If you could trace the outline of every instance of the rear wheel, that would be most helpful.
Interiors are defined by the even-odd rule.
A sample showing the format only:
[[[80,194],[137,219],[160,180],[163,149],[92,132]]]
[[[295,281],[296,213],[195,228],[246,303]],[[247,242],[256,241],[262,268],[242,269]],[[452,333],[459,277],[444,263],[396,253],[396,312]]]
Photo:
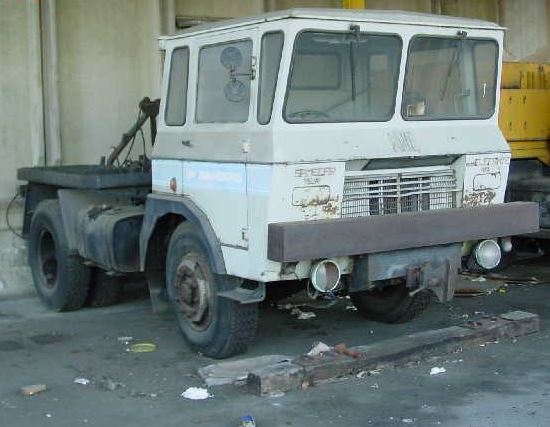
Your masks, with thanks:
[[[431,296],[430,291],[421,291],[411,296],[410,291],[403,282],[396,284],[391,284],[370,290],[351,293],[350,298],[352,302],[361,314],[370,319],[381,322],[388,323],[402,323],[410,321],[422,312],[428,307]]]
[[[104,307],[114,305],[119,301],[122,291],[122,281],[120,276],[110,276],[103,270],[96,268],[93,273],[93,277],[88,296],[87,303],[90,307]]]
[[[184,222],[177,227],[172,236],[168,248],[166,272],[168,297],[173,310],[177,318],[181,332],[192,347],[206,355],[215,358],[225,358],[245,351],[249,343],[254,339],[257,327],[258,313],[258,304],[244,304],[218,296],[218,293],[232,289],[235,285],[235,278],[215,274],[212,270],[208,254],[197,230],[191,224]]]
[[[90,279],[90,269],[84,265],[80,257],[70,252],[61,215],[60,206],[58,200],[46,200],[38,204],[32,219],[29,234],[29,261],[37,293],[45,304],[50,308],[56,311],[67,311],[79,309],[84,305],[88,294]]]

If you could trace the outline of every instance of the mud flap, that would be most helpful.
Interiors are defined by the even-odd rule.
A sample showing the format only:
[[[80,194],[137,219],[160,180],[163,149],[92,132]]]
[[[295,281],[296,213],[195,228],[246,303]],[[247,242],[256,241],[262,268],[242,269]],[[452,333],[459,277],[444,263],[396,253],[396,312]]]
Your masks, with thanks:
[[[445,302],[449,301],[453,298],[455,285],[458,275],[458,266],[455,259],[449,259],[437,264],[433,264],[428,262],[419,267],[409,267],[407,271],[406,282],[406,286],[411,289],[411,296],[423,290],[431,290],[436,296],[440,302]]]
[[[247,287],[246,282],[243,283],[240,279],[236,285],[233,289],[226,291],[217,293],[219,297],[225,298],[236,301],[242,304],[246,304],[257,303],[261,302],[265,299],[266,295],[266,288],[265,283],[261,282],[254,283],[255,286]]]

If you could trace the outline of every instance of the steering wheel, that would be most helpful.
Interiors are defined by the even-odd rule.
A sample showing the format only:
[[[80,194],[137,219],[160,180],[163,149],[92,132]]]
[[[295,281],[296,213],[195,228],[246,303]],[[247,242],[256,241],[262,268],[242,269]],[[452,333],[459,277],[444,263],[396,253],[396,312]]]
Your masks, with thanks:
[[[292,113],[287,116],[289,118],[298,118],[302,120],[303,121],[311,121],[315,119],[316,118],[329,118],[330,116],[326,113],[322,111],[316,110],[300,110],[302,111],[297,111]]]

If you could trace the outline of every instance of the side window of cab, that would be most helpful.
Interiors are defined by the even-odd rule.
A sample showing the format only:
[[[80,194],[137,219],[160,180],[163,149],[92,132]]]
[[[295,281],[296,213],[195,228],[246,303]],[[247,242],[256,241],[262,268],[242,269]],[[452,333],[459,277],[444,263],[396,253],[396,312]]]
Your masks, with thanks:
[[[167,126],[182,126],[186,123],[187,100],[188,77],[189,71],[189,49],[186,47],[177,47],[172,52],[170,62],[170,71],[164,115],[164,121]]]
[[[261,41],[261,48],[259,74],[259,87],[257,111],[257,117],[258,123],[264,125],[269,123],[271,119],[280,64],[284,40],[284,35],[282,31],[273,31],[263,34]]]
[[[253,45],[251,39],[244,39],[203,46],[200,50],[199,57],[196,110],[196,123],[243,123],[248,120],[250,111],[250,95],[253,61],[252,53]]]

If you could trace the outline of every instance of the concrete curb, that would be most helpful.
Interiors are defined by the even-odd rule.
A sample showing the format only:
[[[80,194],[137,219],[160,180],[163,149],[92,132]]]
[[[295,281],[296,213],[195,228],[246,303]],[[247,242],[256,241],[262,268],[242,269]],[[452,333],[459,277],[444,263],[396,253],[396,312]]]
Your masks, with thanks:
[[[514,311],[489,319],[467,323],[463,326],[459,326],[427,331],[349,349],[360,353],[360,357],[355,358],[331,351],[315,357],[301,355],[284,362],[254,368],[248,375],[247,384],[249,391],[260,396],[299,389],[328,379],[351,375],[363,370],[371,370],[382,364],[393,362],[403,363],[417,360],[434,351],[448,353],[464,347],[495,340],[505,337],[513,337],[531,334],[539,331],[539,317],[534,314],[518,311]]]

